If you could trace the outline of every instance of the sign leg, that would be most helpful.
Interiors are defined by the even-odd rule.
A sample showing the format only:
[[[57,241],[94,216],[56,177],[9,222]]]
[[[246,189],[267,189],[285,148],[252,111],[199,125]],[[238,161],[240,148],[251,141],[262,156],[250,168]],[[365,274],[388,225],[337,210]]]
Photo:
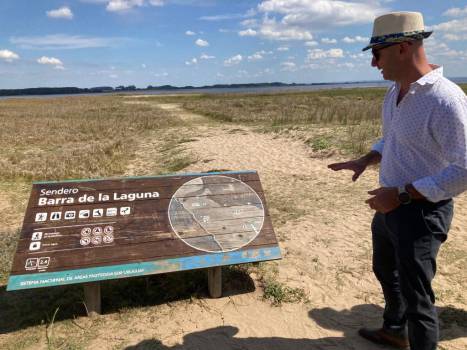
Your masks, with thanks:
[[[208,283],[209,293],[212,298],[218,298],[222,296],[222,267],[219,266],[217,267],[208,268]]]
[[[92,317],[101,314],[101,290],[99,282],[88,283],[84,284],[84,290],[85,304],[87,311],[88,316]]]

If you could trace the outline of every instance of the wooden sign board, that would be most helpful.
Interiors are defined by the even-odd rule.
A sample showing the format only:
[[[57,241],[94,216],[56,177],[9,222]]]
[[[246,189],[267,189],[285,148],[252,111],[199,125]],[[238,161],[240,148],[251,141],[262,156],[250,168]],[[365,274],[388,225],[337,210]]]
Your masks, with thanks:
[[[9,280],[7,290],[25,289],[105,280],[268,260],[281,259],[280,252],[267,208],[259,177],[255,171],[206,173],[149,177],[53,182],[35,182],[33,186]]]

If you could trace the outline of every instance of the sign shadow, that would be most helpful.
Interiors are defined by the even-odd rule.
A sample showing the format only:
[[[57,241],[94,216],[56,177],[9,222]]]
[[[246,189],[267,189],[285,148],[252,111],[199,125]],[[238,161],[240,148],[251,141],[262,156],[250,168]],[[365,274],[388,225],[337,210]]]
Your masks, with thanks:
[[[208,298],[208,287],[206,270],[199,269],[189,271],[113,280],[102,282],[102,306],[103,314],[111,314],[119,312],[123,309],[160,305],[166,303],[194,298]],[[58,309],[53,322],[86,316],[83,288],[81,284],[15,291],[6,292],[6,286],[0,286],[0,334],[9,333],[45,323],[50,323],[56,310]],[[240,267],[231,266],[223,269],[223,297],[253,292],[255,288],[254,282],[245,270]]]

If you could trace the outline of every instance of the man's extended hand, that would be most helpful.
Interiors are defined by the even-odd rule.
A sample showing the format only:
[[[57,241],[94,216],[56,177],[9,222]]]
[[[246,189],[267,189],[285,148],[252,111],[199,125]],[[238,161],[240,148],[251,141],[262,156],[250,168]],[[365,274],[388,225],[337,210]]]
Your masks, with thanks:
[[[344,170],[350,170],[354,172],[353,176],[352,177],[352,181],[356,181],[360,175],[364,172],[368,164],[366,161],[361,158],[359,159],[353,160],[345,162],[329,164],[328,167],[329,168],[335,171]]]
[[[365,201],[369,205],[371,209],[373,209],[378,212],[385,214],[397,208],[400,204],[398,196],[398,189],[395,187],[382,187],[377,189],[367,192],[374,197],[372,197]]]

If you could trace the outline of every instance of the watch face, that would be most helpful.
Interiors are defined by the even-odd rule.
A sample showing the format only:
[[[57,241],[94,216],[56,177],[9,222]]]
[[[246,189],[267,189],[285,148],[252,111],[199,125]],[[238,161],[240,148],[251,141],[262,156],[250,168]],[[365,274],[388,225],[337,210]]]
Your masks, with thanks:
[[[411,197],[409,193],[407,192],[403,192],[399,194],[399,201],[403,204],[409,204],[411,201]]]

